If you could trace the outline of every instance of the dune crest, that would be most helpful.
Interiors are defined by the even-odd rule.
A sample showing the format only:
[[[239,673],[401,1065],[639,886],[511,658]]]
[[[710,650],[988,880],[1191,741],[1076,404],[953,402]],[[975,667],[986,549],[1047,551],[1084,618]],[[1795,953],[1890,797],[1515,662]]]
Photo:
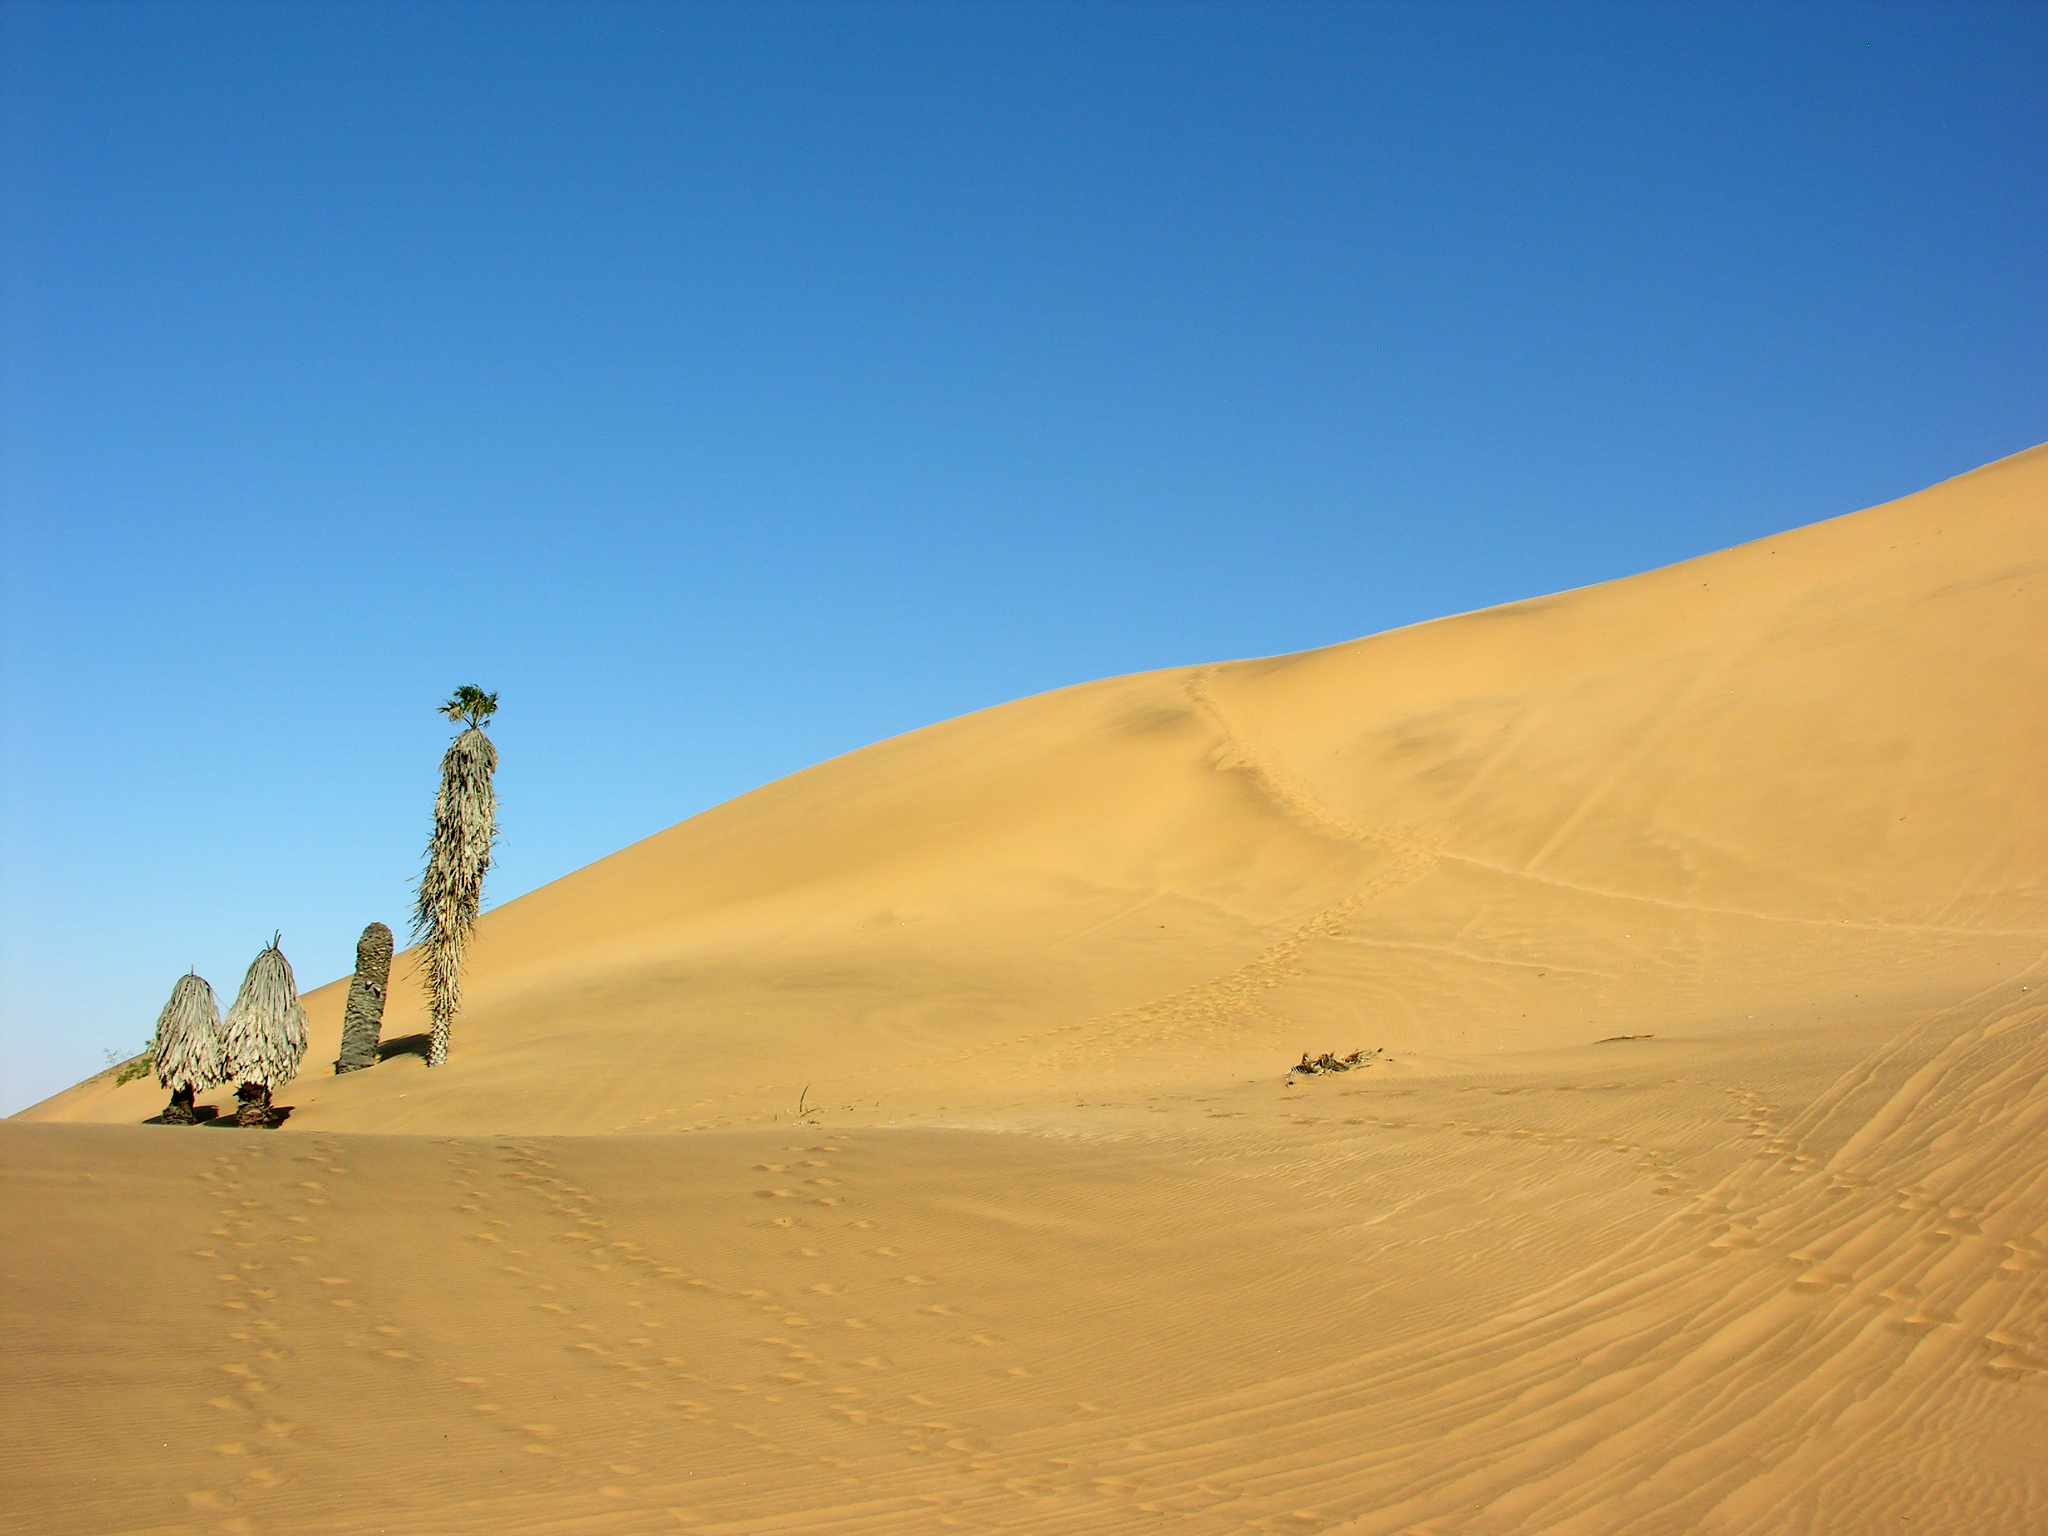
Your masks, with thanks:
[[[301,1121],[339,1129],[580,1132],[766,1122],[812,1083],[820,1101],[900,1113],[1030,1097],[1074,1082],[1155,1085],[1268,1071],[1309,1050],[1367,1046],[1434,1058],[1561,1046],[1621,1033],[1703,1034],[1891,1016],[2007,974],[2038,951],[2048,890],[2048,799],[2032,766],[2048,758],[2048,448],[2035,449],[1900,501],[1643,575],[1302,654],[1112,679],[1020,701],[881,743],[743,796],[491,912],[480,923],[451,1074],[382,1071],[297,1084]],[[24,1116],[137,1120],[148,1093],[90,1084]],[[426,1028],[409,951],[394,967],[386,1039]],[[334,1057],[345,980],[309,995],[315,1062]]]

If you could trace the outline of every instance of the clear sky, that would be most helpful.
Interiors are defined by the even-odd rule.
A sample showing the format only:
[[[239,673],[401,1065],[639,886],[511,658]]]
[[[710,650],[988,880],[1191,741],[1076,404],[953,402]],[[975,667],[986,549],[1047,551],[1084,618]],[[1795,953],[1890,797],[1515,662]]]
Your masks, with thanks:
[[[346,973],[365,921],[404,925],[448,728],[433,708],[459,682],[501,691],[502,902],[761,783],[886,736],[1034,692],[1139,669],[1294,650],[1641,570],[1905,494],[2048,438],[2048,6],[2000,5],[693,4],[26,4],[0,3],[4,304],[0,367],[0,1112],[15,1110],[141,1047],[176,976],[195,964],[226,999],[275,929],[307,988]]]

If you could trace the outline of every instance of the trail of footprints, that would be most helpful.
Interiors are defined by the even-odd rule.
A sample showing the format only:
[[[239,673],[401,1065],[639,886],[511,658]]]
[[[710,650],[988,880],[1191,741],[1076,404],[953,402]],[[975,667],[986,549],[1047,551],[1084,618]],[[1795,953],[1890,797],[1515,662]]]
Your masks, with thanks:
[[[541,1483],[640,1508],[662,1503],[680,1521],[790,1510],[795,1484],[759,1488],[732,1480],[751,1458],[813,1468],[801,1482],[863,1498],[886,1486],[943,1524],[988,1503],[1055,1512],[1224,1513],[1246,1496],[1195,1455],[1156,1455],[1141,1414],[1067,1400],[948,1284],[947,1263],[912,1251],[863,1211],[857,1134],[786,1144],[730,1189],[735,1255],[679,1254],[661,1224],[614,1210],[563,1170],[574,1157],[539,1139],[439,1142],[453,1239],[471,1251],[477,1284],[503,1286],[522,1305],[520,1330],[495,1359],[448,1337],[424,1343],[391,1287],[365,1283],[333,1259],[322,1220],[337,1202],[365,1197],[348,1145],[334,1138],[265,1138],[222,1152],[204,1173],[215,1219],[193,1256],[211,1268],[224,1327],[216,1393],[221,1477],[187,1495],[195,1513],[220,1513],[224,1530],[289,1483],[307,1433],[290,1376],[294,1329],[331,1328],[360,1360],[421,1389],[460,1390],[472,1419],[515,1445]],[[2011,1217],[2041,1202],[1970,1198],[1983,1184],[1925,1156],[1840,1160],[1814,1139],[1822,1117],[1792,1114],[1747,1089],[1732,1089],[1727,1135],[1754,1148],[1717,1180],[1642,1136],[1544,1129],[1543,1093],[1584,1091],[1578,1083],[1468,1086],[1471,1102],[1516,1098],[1515,1115],[1399,1111],[1406,1089],[1382,1088],[1364,1099],[1380,1111],[1347,1114],[1326,1095],[1281,1107],[1296,1127],[1508,1137],[1613,1155],[1620,1171],[1672,1199],[1670,1220],[1607,1270],[1647,1267],[1689,1246],[1699,1262],[1774,1266],[1783,1292],[1870,1306],[1902,1350],[1930,1335],[1966,1333],[1983,1380],[2033,1390],[2048,1384],[2048,1326],[2029,1298],[2048,1288],[2048,1235],[2015,1227]],[[892,1341],[934,1337],[960,1352],[961,1374],[945,1393],[925,1369],[913,1383],[891,1360]],[[1029,1393],[1035,1421],[1077,1430],[1010,1437],[983,1427],[976,1408]],[[1132,1434],[1112,1465],[1060,1449],[1090,1442],[1089,1420],[1107,1413]],[[781,1290],[745,1284],[748,1272],[790,1273],[786,1263],[752,1266],[736,1251],[770,1237],[799,1276]],[[2022,1288],[1994,1307],[1979,1294],[1985,1273]],[[553,1352],[557,1367],[529,1382],[523,1355]],[[503,1310],[504,1292],[477,1304]]]
[[[1200,1044],[1238,1043],[1249,1026],[1281,1026],[1285,1022],[1262,1006],[1262,996],[1303,973],[1306,955],[1320,941],[1342,937],[1358,912],[1376,899],[1418,881],[1438,864],[1442,852],[1403,827],[1362,824],[1340,816],[1318,801],[1215,695],[1215,666],[1201,666],[1191,672],[1185,687],[1191,703],[1218,731],[1217,766],[1249,774],[1280,813],[1318,835],[1389,855],[1390,861],[1329,908],[1315,914],[1234,968],[1146,1002],[982,1043],[962,1050],[870,1065],[858,1074],[863,1083],[890,1081],[936,1069],[1002,1061],[1006,1073],[1024,1069],[1041,1077],[1096,1067],[1107,1060]],[[638,1127],[673,1126],[686,1114],[714,1113],[680,1129],[703,1129],[721,1123],[714,1111],[741,1096],[732,1094],[640,1117]]]
[[[1471,1136],[1504,1136],[1546,1144],[1603,1147],[1630,1159],[1631,1168],[1654,1179],[1654,1194],[1690,1198],[1674,1215],[1680,1223],[1710,1223],[1720,1228],[1703,1250],[1709,1255],[1749,1251],[1773,1258],[1788,1271],[1787,1286],[1795,1292],[1821,1292],[1859,1286],[1864,1301],[1887,1310],[1887,1329],[1907,1337],[1959,1324],[1954,1308],[1926,1299],[1924,1287],[1952,1244],[1985,1238],[1983,1206],[1939,1196],[1935,1181],[1889,1187],[1850,1169],[1826,1170],[1826,1159],[1787,1123],[1787,1111],[1747,1090],[1733,1087],[1730,1125],[1747,1128],[1748,1167],[1705,1190],[1691,1170],[1662,1148],[1614,1135],[1587,1136],[1459,1119],[1421,1121],[1366,1113],[1340,1122],[1392,1130],[1452,1130]],[[2048,1329],[2009,1319],[1984,1335],[1985,1374],[1999,1380],[2048,1379]],[[1999,1239],[1998,1275],[2012,1279],[2048,1269],[2048,1237],[2018,1231]],[[1827,1218],[1782,1218],[1778,1211],[1803,1181],[1824,1176],[1828,1197]],[[1890,1248],[1889,1262],[1866,1272],[1845,1251],[1874,1251]],[[1498,1095],[1577,1090],[1578,1083],[1558,1083],[1529,1088],[1493,1088]],[[1911,1229],[1912,1243],[1901,1251],[1894,1239],[1902,1218]],[[1296,1124],[1318,1123],[1321,1117],[1299,1117]],[[1611,1090],[1627,1085],[1610,1081],[1599,1086]]]
[[[1062,1511],[1106,1501],[1149,1514],[1138,1485],[1071,1456],[1000,1455],[967,1407],[942,1399],[925,1371],[912,1391],[890,1360],[889,1341],[909,1328],[938,1330],[984,1387],[963,1398],[1030,1388],[1042,1374],[948,1289],[942,1266],[886,1240],[849,1191],[843,1141],[788,1146],[782,1160],[754,1164],[756,1224],[788,1237],[783,1256],[815,1263],[815,1277],[780,1292],[711,1278],[654,1245],[618,1235],[602,1201],[559,1171],[543,1142],[444,1143],[460,1241],[488,1249],[497,1274],[527,1302],[535,1321],[523,1347],[561,1350],[585,1370],[586,1398],[556,1380],[557,1412],[529,1399],[520,1411],[516,1359],[475,1371],[414,1339],[412,1327],[349,1275],[327,1273],[319,1222],[337,1181],[358,1177],[333,1141],[298,1152],[271,1141],[256,1151],[224,1156],[203,1176],[216,1197],[218,1222],[197,1258],[217,1264],[228,1354],[214,1406],[232,1428],[215,1449],[229,1475],[187,1496],[195,1512],[224,1514],[223,1530],[254,1529],[243,1516],[264,1513],[261,1495],[289,1488],[293,1385],[280,1379],[294,1329],[336,1327],[345,1346],[418,1384],[421,1372],[468,1392],[467,1410],[517,1444],[536,1465],[562,1468],[545,1486],[581,1486],[598,1497],[640,1503],[686,1494],[673,1481],[679,1460],[730,1468],[734,1451],[812,1465],[852,1489],[891,1488],[939,1521],[987,1499],[1033,1501]],[[1099,1404],[1047,1402],[1040,1419],[1101,1415]],[[1220,1488],[1188,1493],[1184,1506],[1209,1508],[1233,1496]],[[603,1426],[592,1423],[591,1399],[624,1399]],[[279,1163],[318,1177],[278,1179]],[[679,1520],[699,1512],[671,1504]]]
[[[344,1347],[413,1385],[463,1388],[468,1412],[602,1498],[632,1499],[683,1461],[729,1466],[733,1447],[871,1481],[893,1461],[902,1487],[922,1487],[917,1462],[988,1472],[985,1442],[926,1390],[913,1392],[894,1372],[888,1341],[906,1329],[939,1329],[983,1377],[1026,1383],[1039,1373],[947,1291],[938,1263],[905,1252],[856,1211],[843,1166],[844,1141],[789,1145],[781,1161],[756,1163],[749,1224],[787,1240],[781,1256],[811,1262],[814,1277],[781,1292],[710,1278],[662,1247],[618,1234],[601,1200],[560,1173],[543,1142],[442,1142],[457,1231],[530,1311],[519,1350],[562,1350],[572,1363],[522,1387],[519,1357],[467,1368],[461,1350],[422,1344],[386,1289],[332,1271],[320,1219],[339,1182],[359,1178],[340,1142],[318,1139],[302,1150],[277,1138],[219,1156],[201,1176],[214,1196],[216,1223],[192,1256],[214,1268],[224,1325],[219,1393],[208,1400],[228,1429],[215,1447],[224,1475],[186,1497],[195,1512],[223,1514],[222,1529],[247,1529],[264,1493],[287,1488],[298,1418],[332,1412],[332,1399],[295,1415],[288,1366],[295,1329],[335,1329]],[[478,1313],[502,1304],[502,1296],[478,1296]],[[609,1398],[617,1408],[594,1416],[592,1404]]]

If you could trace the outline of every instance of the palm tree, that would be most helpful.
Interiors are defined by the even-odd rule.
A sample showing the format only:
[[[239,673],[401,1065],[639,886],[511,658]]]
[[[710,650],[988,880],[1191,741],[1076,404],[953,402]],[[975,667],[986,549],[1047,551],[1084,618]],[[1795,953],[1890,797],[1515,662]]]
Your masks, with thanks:
[[[382,1018],[394,945],[392,929],[380,922],[373,922],[364,929],[357,947],[357,961],[346,1003],[340,1052],[334,1068],[337,1075],[371,1066],[377,1061]]]
[[[162,1116],[166,1124],[196,1124],[195,1092],[210,1089],[226,1079],[221,1017],[212,987],[194,972],[178,979],[159,1018],[151,1047],[151,1062],[161,1086],[171,1091],[171,1099]]]
[[[292,970],[274,935],[272,943],[256,956],[224,1021],[226,1079],[239,1082],[237,1123],[243,1126],[266,1126],[276,1123],[271,1104],[272,1091],[295,1077],[307,1048],[307,1018],[298,996]]]
[[[490,865],[496,833],[493,775],[498,764],[497,751],[483,729],[497,708],[497,695],[464,685],[441,708],[449,719],[466,725],[444,755],[433,833],[419,885],[413,924],[414,938],[421,943],[431,1026],[428,1066],[446,1063],[450,1021],[461,1005],[460,971],[480,907],[484,879]]]

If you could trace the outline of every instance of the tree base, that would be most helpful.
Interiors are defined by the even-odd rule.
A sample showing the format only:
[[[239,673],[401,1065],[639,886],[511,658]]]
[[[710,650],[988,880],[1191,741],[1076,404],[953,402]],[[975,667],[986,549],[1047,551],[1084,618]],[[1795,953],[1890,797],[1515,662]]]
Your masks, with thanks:
[[[353,1018],[345,1020],[340,1052],[333,1066],[334,1074],[340,1075],[376,1065],[380,1059],[381,1020],[372,1019],[358,1020]]]
[[[235,1124],[245,1128],[271,1128],[280,1122],[271,1105],[271,1091],[267,1085],[245,1082],[237,1088],[238,1105]]]
[[[163,1124],[190,1125],[199,1123],[195,1108],[195,1089],[187,1087],[175,1091],[162,1115]]]

